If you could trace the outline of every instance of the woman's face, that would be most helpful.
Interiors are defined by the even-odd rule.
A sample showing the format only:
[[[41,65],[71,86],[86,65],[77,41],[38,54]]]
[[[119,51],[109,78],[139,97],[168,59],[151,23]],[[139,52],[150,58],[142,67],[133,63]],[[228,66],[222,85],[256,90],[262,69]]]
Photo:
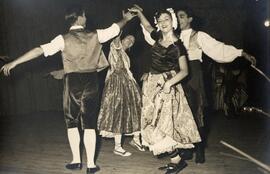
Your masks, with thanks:
[[[134,36],[130,35],[126,36],[123,40],[122,38],[122,45],[124,49],[125,50],[133,46],[133,45],[135,41],[135,40]]]
[[[158,27],[159,27],[162,32],[166,32],[165,33],[173,30],[172,21],[172,19],[170,15],[166,13],[162,13],[157,20]]]

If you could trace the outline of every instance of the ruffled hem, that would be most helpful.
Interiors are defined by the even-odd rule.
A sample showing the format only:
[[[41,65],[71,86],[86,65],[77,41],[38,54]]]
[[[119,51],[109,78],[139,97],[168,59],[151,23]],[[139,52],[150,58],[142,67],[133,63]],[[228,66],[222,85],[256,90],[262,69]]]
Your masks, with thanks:
[[[184,144],[177,142],[170,137],[168,136],[165,137],[165,138],[158,142],[152,145],[148,144],[142,137],[142,145],[146,146],[148,147],[150,151],[152,151],[154,155],[158,155],[166,152],[170,152],[176,149],[180,148],[185,149],[189,149],[194,148],[194,145],[192,144]]]
[[[99,133],[102,137],[109,138],[113,138],[116,136],[114,135],[119,135],[119,133],[115,133],[106,131],[100,131],[100,133]],[[126,136],[131,136],[135,135],[140,134],[140,131],[136,131],[132,133],[123,134]]]

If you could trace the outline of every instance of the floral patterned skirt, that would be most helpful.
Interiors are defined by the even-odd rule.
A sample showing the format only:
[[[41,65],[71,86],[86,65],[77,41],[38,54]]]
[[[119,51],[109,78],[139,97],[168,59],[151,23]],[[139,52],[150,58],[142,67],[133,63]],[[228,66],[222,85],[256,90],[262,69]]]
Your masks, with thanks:
[[[171,88],[171,90],[169,94],[162,92],[161,88],[164,84],[167,78],[168,73],[157,74],[153,74],[149,73],[147,80],[143,84],[143,92],[142,103],[143,101],[141,130],[142,136],[143,145],[147,145],[152,152],[156,155],[166,152],[172,151],[178,148],[192,148],[194,147],[193,143],[201,142],[201,139],[195,122],[190,108],[188,104],[181,84],[178,84]],[[170,75],[175,75],[175,72],[171,72]]]
[[[97,125],[98,129],[103,137],[114,137],[115,134],[133,134],[139,132],[141,128],[141,94],[140,89],[138,85],[133,78],[132,80],[125,71],[114,71],[105,82],[105,86],[103,92],[100,111]]]

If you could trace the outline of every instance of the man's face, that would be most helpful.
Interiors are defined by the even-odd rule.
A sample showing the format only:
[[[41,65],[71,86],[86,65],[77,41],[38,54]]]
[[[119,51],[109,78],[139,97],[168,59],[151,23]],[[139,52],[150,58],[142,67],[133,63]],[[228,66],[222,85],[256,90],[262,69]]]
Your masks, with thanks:
[[[190,28],[191,20],[192,22],[192,17],[189,17],[186,13],[185,11],[181,11],[181,10],[177,12],[177,17],[180,25],[180,29],[183,30],[188,29]]]

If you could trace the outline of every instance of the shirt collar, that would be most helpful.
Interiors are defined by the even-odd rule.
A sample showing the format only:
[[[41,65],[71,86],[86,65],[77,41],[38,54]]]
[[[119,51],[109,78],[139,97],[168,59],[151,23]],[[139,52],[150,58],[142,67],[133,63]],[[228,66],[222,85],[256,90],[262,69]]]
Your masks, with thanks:
[[[80,25],[73,25],[75,26],[71,26],[69,30],[83,29],[84,29],[84,27]]]
[[[183,35],[191,34],[192,30],[191,27],[190,29],[182,30],[181,33]]]

